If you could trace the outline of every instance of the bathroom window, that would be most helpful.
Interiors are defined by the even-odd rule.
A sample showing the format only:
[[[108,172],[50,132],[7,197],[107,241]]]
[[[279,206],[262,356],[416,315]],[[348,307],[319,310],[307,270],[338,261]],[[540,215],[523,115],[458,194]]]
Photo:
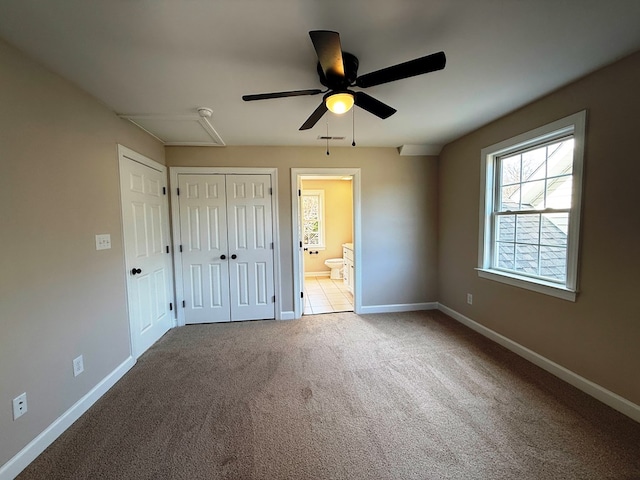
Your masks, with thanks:
[[[584,111],[482,150],[481,223],[478,275],[482,277],[573,301],[577,291],[578,243],[581,198],[583,150],[586,113]]]
[[[303,247],[308,248],[325,248],[324,209],[324,190],[304,190],[301,192],[302,208],[302,231]]]

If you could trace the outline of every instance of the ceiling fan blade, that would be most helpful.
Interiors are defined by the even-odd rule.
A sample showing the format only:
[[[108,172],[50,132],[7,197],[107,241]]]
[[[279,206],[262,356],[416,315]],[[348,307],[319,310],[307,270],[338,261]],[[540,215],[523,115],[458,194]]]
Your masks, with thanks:
[[[396,109],[391,107],[363,92],[355,92],[354,97],[354,103],[358,106],[382,119],[385,119],[396,113]]]
[[[374,86],[414,76],[423,74],[443,69],[446,63],[446,57],[443,51],[389,67],[366,74],[361,76],[356,79],[356,85],[363,88]]]
[[[288,91],[268,93],[258,94],[245,95],[241,98],[245,101],[249,101],[269,99],[278,98],[298,96],[314,95],[322,93],[322,90],[318,89],[311,89],[307,90]]]
[[[310,31],[309,34],[313,43],[318,59],[326,78],[337,77],[343,77],[345,76],[340,39],[339,34],[333,31],[318,30],[316,31]]]
[[[307,130],[312,128],[320,119],[326,112],[328,110],[324,101],[317,107],[317,108],[309,117],[299,129],[300,130]]]

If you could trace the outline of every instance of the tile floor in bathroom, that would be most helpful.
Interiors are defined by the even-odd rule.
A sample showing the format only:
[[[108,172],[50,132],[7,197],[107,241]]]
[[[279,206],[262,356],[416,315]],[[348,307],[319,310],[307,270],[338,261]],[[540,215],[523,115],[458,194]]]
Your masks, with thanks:
[[[305,302],[304,315],[349,311],[353,311],[353,295],[349,292],[342,279],[338,280],[332,280],[328,277],[313,277],[305,276],[304,282]]]

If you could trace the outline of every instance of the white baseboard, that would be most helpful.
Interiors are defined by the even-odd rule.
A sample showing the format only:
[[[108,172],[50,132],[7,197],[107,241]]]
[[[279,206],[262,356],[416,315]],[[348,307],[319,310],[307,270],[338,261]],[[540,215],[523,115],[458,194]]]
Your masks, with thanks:
[[[58,418],[18,453],[0,468],[0,480],[12,480],[21,472],[99,399],[121,378],[135,365],[134,357],[129,357]]]
[[[306,277],[329,277],[330,275],[330,270],[325,270],[327,271],[309,272],[305,272],[304,275]]]
[[[450,308],[442,304],[438,304],[438,309],[473,330],[490,339],[575,387],[634,420],[640,423],[640,406],[618,395],[562,366],[502,335],[478,323]]]
[[[356,313],[361,314],[386,313],[402,312],[424,310],[434,310],[438,308],[438,302],[428,302],[426,303],[402,304],[379,305],[367,306],[361,306],[359,311]]]
[[[292,311],[282,311],[278,320],[286,320],[284,321],[290,320],[294,320],[295,318],[295,313]]]

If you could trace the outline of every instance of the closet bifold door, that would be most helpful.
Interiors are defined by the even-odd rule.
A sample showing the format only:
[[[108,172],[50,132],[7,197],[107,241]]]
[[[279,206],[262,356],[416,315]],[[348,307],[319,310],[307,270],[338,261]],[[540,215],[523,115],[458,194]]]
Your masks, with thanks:
[[[231,321],[262,319],[270,319],[275,317],[274,298],[273,243],[270,179],[270,175],[227,175],[227,211],[228,227],[231,316]]]
[[[179,199],[180,227],[182,254],[182,276],[184,285],[185,313],[186,324],[221,322],[230,322],[228,242],[227,241],[227,219],[225,175],[179,175],[180,194]]]
[[[189,324],[275,318],[272,213],[269,175],[205,174],[201,175],[181,174],[179,178],[180,194],[178,198],[182,252],[182,276],[184,285],[185,311],[185,323]]]

